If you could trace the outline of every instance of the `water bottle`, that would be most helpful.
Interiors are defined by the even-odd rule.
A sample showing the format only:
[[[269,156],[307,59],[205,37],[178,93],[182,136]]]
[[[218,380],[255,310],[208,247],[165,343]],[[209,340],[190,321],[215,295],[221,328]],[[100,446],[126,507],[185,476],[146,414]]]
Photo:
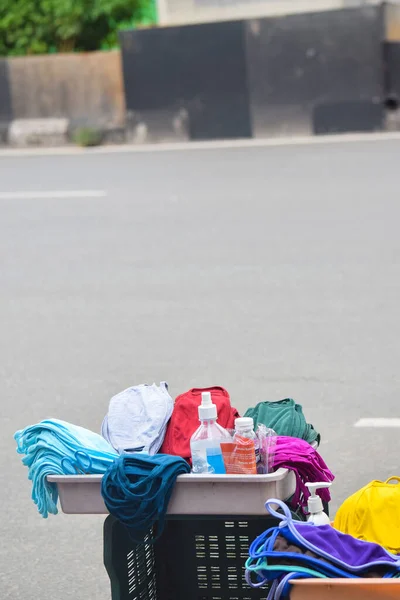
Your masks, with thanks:
[[[247,417],[240,417],[235,419],[235,426],[234,443],[239,443],[241,439],[253,441],[252,446],[246,449],[248,452],[252,452],[252,456],[249,455],[246,462],[248,463],[249,472],[258,473],[263,472],[261,471],[259,440],[254,430],[254,422],[253,418]],[[244,452],[242,452],[242,458],[245,459],[246,457]],[[245,469],[247,465],[243,464],[243,468]]]
[[[226,474],[221,447],[221,442],[231,441],[231,437],[228,431],[227,431],[217,423],[217,406],[213,404],[210,392],[202,392],[202,401],[198,408],[199,419],[201,423],[199,427],[192,437],[190,443],[192,459],[192,469],[193,473],[201,473]]]

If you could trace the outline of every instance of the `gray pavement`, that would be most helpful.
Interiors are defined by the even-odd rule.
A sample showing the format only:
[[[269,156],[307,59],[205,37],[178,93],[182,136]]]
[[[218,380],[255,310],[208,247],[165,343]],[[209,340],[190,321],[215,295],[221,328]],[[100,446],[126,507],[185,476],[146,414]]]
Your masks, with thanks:
[[[240,410],[261,400],[293,397],[303,405],[306,416],[322,434],[321,452],[336,476],[333,507],[369,480],[399,473],[399,429],[354,429],[354,422],[363,417],[399,417],[400,300],[399,171],[400,141],[381,141],[299,146],[71,156],[0,158],[0,381],[2,402],[0,448],[0,497],[2,513],[0,528],[0,587],[2,600],[49,597],[59,600],[109,600],[108,579],[102,568],[102,517],[55,516],[43,521],[32,502],[27,474],[14,450],[13,431],[52,415],[98,431],[110,397],[131,384],[167,380],[173,396],[193,386],[223,385],[231,392],[232,401]],[[59,190],[104,190],[104,197],[7,199],[7,192],[44,192]]]

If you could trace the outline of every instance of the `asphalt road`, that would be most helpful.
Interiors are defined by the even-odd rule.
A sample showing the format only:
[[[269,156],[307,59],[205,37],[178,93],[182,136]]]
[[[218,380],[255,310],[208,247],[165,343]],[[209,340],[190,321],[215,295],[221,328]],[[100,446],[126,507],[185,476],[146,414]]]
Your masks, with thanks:
[[[0,385],[2,400],[0,446],[0,492],[2,515],[0,526],[0,587],[2,600],[51,597],[60,600],[109,600],[108,578],[102,568],[102,517],[55,516],[43,521],[30,498],[31,489],[12,436],[16,430],[52,415],[98,431],[110,397],[130,385],[167,379],[173,396],[193,386],[222,385],[229,390],[233,402],[240,410],[259,401],[292,397],[302,404],[307,418],[322,434],[321,452],[335,474],[333,510],[346,496],[371,480],[399,473],[399,429],[354,429],[357,419],[368,417],[399,417],[400,329],[399,141],[163,152],[0,158]],[[70,190],[79,194],[63,197]]]

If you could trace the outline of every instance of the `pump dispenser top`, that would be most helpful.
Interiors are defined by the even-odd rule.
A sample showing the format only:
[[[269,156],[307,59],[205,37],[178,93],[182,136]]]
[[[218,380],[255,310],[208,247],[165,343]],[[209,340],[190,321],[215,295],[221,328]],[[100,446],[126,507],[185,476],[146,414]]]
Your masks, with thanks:
[[[309,516],[307,520],[314,523],[316,525],[323,525],[330,524],[330,519],[327,514],[323,510],[323,505],[322,501],[320,497],[316,492],[317,489],[325,488],[329,488],[332,484],[329,482],[307,482],[306,485],[309,490],[311,495],[308,500],[308,506]]]
[[[202,401],[198,408],[199,421],[213,420],[217,420],[217,409],[216,405],[212,403],[212,398],[210,392],[202,392],[201,397]]]

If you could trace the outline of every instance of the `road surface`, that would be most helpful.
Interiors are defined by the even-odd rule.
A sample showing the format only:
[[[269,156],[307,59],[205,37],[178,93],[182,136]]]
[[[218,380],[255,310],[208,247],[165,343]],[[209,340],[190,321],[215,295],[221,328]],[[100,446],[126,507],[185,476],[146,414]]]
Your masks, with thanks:
[[[373,479],[400,473],[398,428],[354,428],[360,418],[399,418],[400,299],[399,170],[400,140],[163,152],[0,157],[0,313],[1,317],[0,378],[2,404],[0,447],[0,494],[2,513],[0,528],[0,587],[2,600],[21,600],[46,597],[61,600],[110,600],[108,580],[102,568],[102,517],[55,516],[43,521],[31,500],[27,472],[15,452],[14,431],[47,417],[57,417],[98,431],[110,397],[130,385],[167,379],[173,396],[193,386],[223,385],[229,390],[233,404],[242,409],[257,402],[292,397],[302,404],[307,418],[322,434],[321,452],[335,474],[333,511],[346,496]]]

